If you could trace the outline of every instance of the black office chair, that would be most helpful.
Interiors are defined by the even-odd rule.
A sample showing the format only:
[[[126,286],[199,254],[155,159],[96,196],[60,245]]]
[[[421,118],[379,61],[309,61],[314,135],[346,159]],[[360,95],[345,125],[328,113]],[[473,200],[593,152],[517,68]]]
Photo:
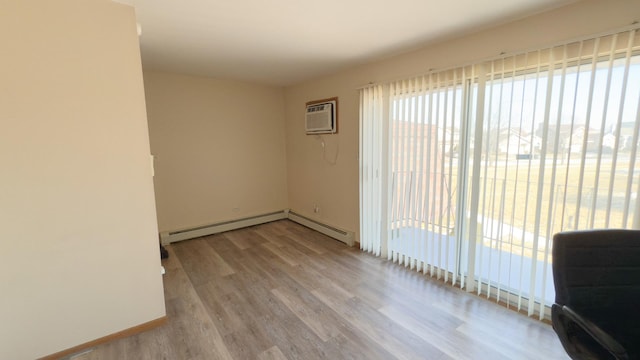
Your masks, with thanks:
[[[640,359],[640,230],[609,230],[566,231],[553,236],[553,273],[556,296],[555,303],[552,307],[552,324],[564,348],[572,359]]]

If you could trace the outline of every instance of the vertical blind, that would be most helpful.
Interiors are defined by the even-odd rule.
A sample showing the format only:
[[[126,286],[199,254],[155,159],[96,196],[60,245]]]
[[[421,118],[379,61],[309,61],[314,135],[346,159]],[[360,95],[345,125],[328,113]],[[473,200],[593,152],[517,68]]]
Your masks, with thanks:
[[[361,243],[361,248],[366,251],[374,253],[377,257],[381,255],[383,235],[386,239],[385,225],[381,222],[387,217],[382,215],[387,206],[383,202],[385,195],[382,185],[383,163],[386,142],[382,140],[384,136],[383,110],[384,100],[381,86],[375,86],[363,90],[360,95],[360,152],[360,237],[370,239],[366,242]]]
[[[638,157],[640,113],[640,37],[635,30],[500,58],[479,64],[361,89],[361,245],[363,249],[445,281],[543,317],[554,298],[551,264],[552,235],[563,230],[640,226]]]

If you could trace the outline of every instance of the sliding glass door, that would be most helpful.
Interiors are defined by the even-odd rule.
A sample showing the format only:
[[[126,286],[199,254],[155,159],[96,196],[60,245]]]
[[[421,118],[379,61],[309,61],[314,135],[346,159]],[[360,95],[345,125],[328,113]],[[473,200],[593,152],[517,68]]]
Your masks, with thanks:
[[[551,237],[558,231],[609,227],[630,228],[634,220],[640,226],[637,194],[640,188],[638,158],[640,91],[640,40],[635,30],[552,48],[498,59],[480,64],[369,88],[362,90],[361,107],[369,112],[361,112],[361,140],[378,153],[378,242],[377,248],[392,260],[454,284],[543,316],[554,297],[551,269]],[[367,138],[373,114],[378,120],[377,141]],[[368,246],[371,234],[362,232],[361,244]],[[361,187],[361,199],[368,199],[370,192]],[[362,205],[363,219],[373,213]],[[361,169],[368,166],[364,157]],[[370,92],[378,94],[374,101]]]

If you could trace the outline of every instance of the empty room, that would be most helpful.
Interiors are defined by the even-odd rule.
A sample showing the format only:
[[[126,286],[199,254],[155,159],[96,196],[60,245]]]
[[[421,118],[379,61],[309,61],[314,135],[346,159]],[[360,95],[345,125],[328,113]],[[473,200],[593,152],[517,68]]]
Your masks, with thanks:
[[[587,346],[569,344],[604,331],[565,334],[559,322],[576,316],[559,287],[560,266],[581,256],[562,257],[555,235],[605,230],[638,231],[640,225],[640,2],[636,0],[339,1],[99,0],[4,0],[0,2],[0,226],[0,359],[523,359],[634,358],[639,346],[608,335]],[[628,262],[638,278],[636,245],[614,257]],[[612,307],[623,309],[640,294],[637,285],[631,294]],[[572,351],[595,351],[595,357],[572,355]],[[591,286],[598,276],[579,274]]]

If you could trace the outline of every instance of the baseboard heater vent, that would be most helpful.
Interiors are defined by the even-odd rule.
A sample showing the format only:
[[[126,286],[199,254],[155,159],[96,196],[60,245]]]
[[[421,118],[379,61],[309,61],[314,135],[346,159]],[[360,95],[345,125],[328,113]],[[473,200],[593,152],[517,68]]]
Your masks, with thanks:
[[[288,218],[293,221],[297,223],[317,231],[331,237],[344,243],[350,246],[354,246],[354,233],[336,228],[331,226],[306,217],[297,213],[289,211],[288,214]]]
[[[160,242],[164,245],[175,242],[214,234],[238,229],[257,225],[287,218],[288,211],[286,210],[234,220],[222,222],[186,229],[168,232],[164,232],[160,233]]]

